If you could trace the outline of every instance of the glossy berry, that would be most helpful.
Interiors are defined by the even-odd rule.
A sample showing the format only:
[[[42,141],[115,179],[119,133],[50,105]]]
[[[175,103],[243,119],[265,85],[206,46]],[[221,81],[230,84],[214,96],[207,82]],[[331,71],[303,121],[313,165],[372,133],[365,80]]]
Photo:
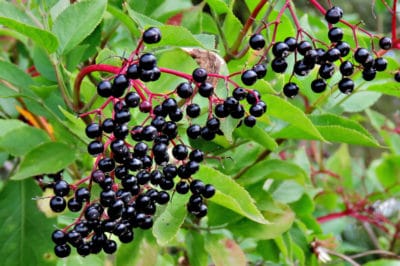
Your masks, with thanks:
[[[67,206],[69,210],[73,212],[77,212],[81,210],[82,208],[82,202],[77,201],[75,198],[70,198],[72,199],[68,200]]]
[[[394,77],[395,81],[400,82],[400,71],[397,71],[394,75]]]
[[[249,110],[250,114],[255,117],[261,117],[264,112],[263,106],[262,105],[257,103],[257,104],[251,106]]]
[[[391,39],[387,37],[384,37],[379,40],[379,45],[381,49],[388,50],[392,47],[392,41]]]
[[[335,6],[326,11],[325,17],[326,21],[331,24],[335,24],[339,22],[343,15],[343,10],[339,7]]]
[[[115,113],[114,116],[114,122],[117,124],[123,124],[129,122],[131,119],[131,112],[130,114],[129,110],[123,109]]]
[[[254,84],[257,80],[257,73],[253,70],[247,70],[243,72],[241,76],[242,83],[248,86],[250,86]]]
[[[236,109],[239,103],[239,101],[235,98],[230,96],[226,98],[223,104],[225,108],[226,111],[230,113],[231,112]]]
[[[261,99],[261,97],[260,93],[256,90],[252,90],[251,92],[250,90],[246,97],[247,102],[250,104],[254,104]]]
[[[195,118],[199,116],[201,111],[200,106],[198,104],[194,103],[190,104],[186,107],[186,112],[187,116],[189,116],[191,118]]]
[[[140,76],[140,80],[145,81],[143,82],[155,81],[159,79],[161,75],[161,73],[160,69],[156,66],[152,67],[154,68],[148,69],[141,69]]]
[[[251,127],[250,128],[255,126],[256,122],[256,118],[253,116],[252,115],[245,117],[244,122],[244,123],[247,127]]]
[[[352,75],[354,71],[354,67],[352,63],[349,61],[345,61],[341,63],[340,67],[340,71],[343,76],[348,76]]]
[[[71,249],[69,245],[67,244],[64,244],[60,245],[56,245],[54,248],[54,252],[56,256],[60,258],[64,258],[69,256],[71,252]]]
[[[203,97],[209,98],[207,97],[209,97],[213,94],[214,90],[214,88],[211,83],[207,82],[202,82],[204,83],[201,83],[198,89],[198,93]]]
[[[249,40],[249,44],[252,49],[257,50],[261,50],[265,45],[265,40],[263,36],[264,35],[258,34],[253,34],[250,38]]]
[[[185,99],[191,97],[193,93],[193,89],[190,83],[186,82],[182,82],[177,86],[176,91],[179,97],[183,98]]]
[[[115,125],[113,119],[109,118],[106,118],[103,122],[101,127],[104,132],[107,133],[112,133],[114,131]]]
[[[189,155],[189,159],[192,161],[201,162],[204,160],[204,154],[201,150],[197,149],[193,150],[192,150]]]
[[[95,156],[99,154],[103,153],[104,149],[104,146],[102,142],[96,140],[91,142],[90,142],[87,148],[88,153]]]
[[[283,58],[277,57],[272,60],[271,65],[272,70],[277,73],[284,73],[287,68],[288,65],[285,59]]]
[[[212,131],[216,131],[218,130],[220,126],[220,122],[218,118],[214,117],[207,120],[206,125],[206,127],[210,129]]]
[[[369,81],[373,80],[376,76],[376,69],[374,68],[364,68],[364,70],[362,72],[362,76],[364,80]]]
[[[64,198],[59,196],[55,196],[51,198],[50,203],[50,208],[55,212],[61,212],[65,210],[66,206],[66,202]]]
[[[206,81],[207,77],[207,71],[203,68],[196,68],[192,73],[192,77],[194,81],[201,83]]]
[[[102,80],[97,86],[97,94],[102,97],[107,98],[111,96],[112,94],[112,84],[107,80]]]
[[[70,190],[69,184],[65,181],[64,180],[60,180],[56,182],[53,187],[54,194],[57,196],[61,196],[62,197],[68,195]]]
[[[198,138],[200,136],[201,132],[201,127],[199,125],[195,124],[192,125],[188,127],[186,132],[189,138],[194,139]]]
[[[129,79],[139,79],[140,75],[141,68],[140,68],[138,64],[133,64],[129,66],[128,66],[127,70],[126,75]]]
[[[335,48],[339,50],[342,58],[343,57],[344,57],[348,55],[350,51],[350,46],[347,42],[339,41],[335,46]]]
[[[144,42],[148,44],[152,44],[157,43],[160,41],[162,36],[160,31],[158,28],[154,27],[151,27],[144,31],[144,32],[142,36]]]
[[[336,27],[332,27],[328,32],[328,37],[331,42],[338,42],[342,40],[343,36],[343,30],[340,28]]]
[[[178,160],[185,160],[188,155],[188,150],[186,146],[182,144],[178,144],[172,149],[172,153],[174,157]]]
[[[88,125],[87,124],[85,131],[87,137],[90,138],[96,138],[101,136],[102,132],[100,125],[97,123],[92,123]]]
[[[99,170],[103,171],[104,172],[111,172],[115,167],[115,161],[111,158],[106,157],[104,158],[103,158],[98,162],[98,166]]]
[[[295,51],[296,49],[297,44],[297,40],[293,37],[287,37],[284,41],[288,47],[289,48],[288,51],[291,52]]]
[[[57,245],[61,245],[66,243],[67,241],[66,233],[61,230],[54,230],[51,236],[53,242]]]
[[[90,199],[90,191],[85,187],[80,187],[82,188],[78,188],[75,192],[75,198],[78,202],[89,201]]]
[[[138,93],[131,91],[132,92],[128,92],[125,96],[125,102],[128,107],[133,108],[137,107],[139,105],[140,101],[140,97]]]
[[[157,60],[154,54],[150,53],[146,53],[142,55],[141,55],[139,59],[139,65],[142,69],[147,70],[152,70],[156,65]]]
[[[289,46],[284,42],[276,42],[272,47],[272,52],[275,57],[286,57],[288,55],[289,51]]]
[[[247,91],[244,89],[240,87],[238,87],[233,90],[232,95],[236,100],[240,101],[245,99],[247,94]]]
[[[355,53],[354,56],[355,60],[359,63],[363,64],[367,60],[370,55],[369,51],[367,49],[363,48],[358,48]]]
[[[302,41],[297,44],[297,50],[300,54],[304,56],[306,53],[308,51],[312,49],[312,45],[308,42],[306,41]]]
[[[316,62],[317,62],[319,58],[318,53],[315,49],[310,49],[312,50],[308,50],[304,56],[303,60],[305,64],[310,66],[314,66]]]
[[[202,129],[201,127],[201,131],[200,134],[203,139],[209,141],[214,139],[216,135],[215,131],[211,130],[207,127],[203,127]]]
[[[347,78],[342,78],[344,79],[340,80],[338,86],[340,91],[345,94],[350,94],[354,89],[354,83],[351,79]]]
[[[324,79],[328,79],[332,77],[335,71],[335,68],[333,64],[329,63],[324,63],[326,64],[321,65],[319,69],[319,75]]]
[[[334,62],[338,60],[341,56],[341,53],[339,49],[335,48],[331,48],[325,53],[323,57],[326,61],[330,62]]]
[[[293,69],[294,73],[299,76],[307,76],[310,71],[310,69],[309,65],[304,62],[304,60],[299,60],[297,61],[296,61]]]
[[[267,70],[265,65],[263,64],[258,64],[254,66],[253,67],[252,69],[256,72],[258,80],[259,79],[261,79],[265,77],[267,73]]]
[[[185,193],[189,192],[190,187],[188,183],[184,181],[182,181],[178,182],[175,186],[176,192],[180,194],[187,194]]]
[[[286,97],[293,98],[297,95],[299,91],[299,87],[294,82],[290,82],[286,84],[285,83],[283,90],[283,92]]]
[[[377,71],[385,71],[387,67],[388,62],[387,61],[385,58],[379,57],[374,60],[374,67],[376,70]]]
[[[121,97],[125,92],[129,85],[129,81],[126,75],[120,74],[114,78],[112,85],[112,96],[117,97]]]
[[[202,192],[202,196],[205,198],[210,198],[215,194],[215,190],[214,186],[213,186],[209,184],[206,184]]]
[[[325,91],[327,85],[325,80],[323,79],[316,79],[312,81],[311,86],[312,91],[316,93],[320,93],[324,91]]]

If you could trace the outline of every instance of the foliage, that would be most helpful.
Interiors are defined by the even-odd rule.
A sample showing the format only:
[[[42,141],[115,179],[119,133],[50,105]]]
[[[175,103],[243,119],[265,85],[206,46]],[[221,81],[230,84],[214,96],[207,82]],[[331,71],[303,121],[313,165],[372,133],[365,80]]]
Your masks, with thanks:
[[[318,77],[318,66],[305,76],[292,74],[295,61],[293,54],[287,57],[288,69],[283,73],[274,73],[271,68],[273,44],[290,36],[327,48],[329,27],[324,18],[328,3],[316,0],[300,1],[207,0],[203,1],[176,0],[82,1],[0,1],[0,33],[3,41],[0,56],[0,174],[0,217],[3,222],[0,232],[2,265],[194,265],[319,265],[326,262],[332,265],[395,265],[399,264],[400,238],[400,115],[399,111],[400,83],[392,77],[399,74],[399,41],[396,36],[396,19],[397,1],[374,0],[372,6],[377,21],[390,16],[392,20],[383,26],[385,32],[364,28],[356,14],[344,12],[344,18],[335,26],[344,28],[344,40],[351,45],[351,52],[345,59],[355,62],[353,55],[358,47],[367,47],[375,57],[385,56],[388,63],[386,71],[378,72],[374,81],[365,81],[362,65],[358,65],[351,77],[355,84],[354,92],[347,94],[341,93],[338,84],[342,77],[338,70],[327,82],[328,86],[322,94],[311,91],[311,82]],[[250,87],[259,91],[268,109],[252,128],[239,125],[239,121],[231,118],[220,119],[223,133],[211,141],[189,139],[185,134],[189,121],[181,122],[178,129],[181,141],[206,152],[206,159],[194,177],[215,186],[216,194],[207,201],[208,215],[201,220],[187,213],[186,206],[189,196],[171,192],[171,202],[157,209],[152,230],[136,230],[134,242],[127,244],[118,243],[119,247],[114,255],[97,254],[81,257],[74,250],[68,258],[59,259],[54,255],[51,234],[55,228],[70,228],[79,215],[68,211],[55,215],[49,208],[54,174],[60,171],[73,190],[83,184],[92,184],[91,174],[99,162],[87,153],[87,145],[91,141],[85,134],[86,125],[102,116],[112,116],[113,110],[106,104],[112,102],[96,95],[96,86],[102,80],[112,78],[144,52],[155,53],[162,74],[159,80],[146,84],[142,100],[151,95],[168,95],[175,92],[176,86],[185,79],[190,80],[193,69],[199,66],[206,68],[215,83],[216,98],[225,98],[231,94],[232,84],[243,86],[242,73],[257,64],[267,64],[267,74]],[[143,32],[151,26],[157,26],[163,35],[160,42],[144,46],[140,43]],[[268,42],[263,50],[254,50],[249,47],[250,35],[261,33]],[[195,100],[201,106],[201,116],[195,120],[204,124],[212,110],[206,98]],[[392,29],[392,50],[379,49],[379,39]],[[291,99],[282,89],[287,82],[295,82],[300,88],[299,94]],[[132,114],[132,123],[140,123],[148,117],[136,109]],[[93,187],[92,195],[100,191]]]

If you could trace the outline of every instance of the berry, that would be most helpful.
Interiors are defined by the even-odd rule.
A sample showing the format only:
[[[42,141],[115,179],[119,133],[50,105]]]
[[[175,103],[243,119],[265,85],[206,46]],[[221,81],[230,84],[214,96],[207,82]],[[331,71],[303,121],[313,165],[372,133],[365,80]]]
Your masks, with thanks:
[[[180,194],[185,194],[189,191],[190,187],[188,183],[184,181],[182,181],[178,182],[175,186],[176,192]]]
[[[343,10],[339,7],[337,7],[335,6],[326,11],[325,18],[327,22],[331,24],[335,24],[339,22],[343,15]]]
[[[394,75],[394,77],[395,81],[400,82],[400,71],[397,71]]]
[[[250,86],[254,84],[257,80],[257,73],[253,70],[247,70],[242,73],[241,78],[242,81],[245,85]]]
[[[224,104],[218,104],[215,106],[214,113],[215,115],[220,118],[224,118],[228,116],[229,114],[228,110],[226,109]]]
[[[148,53],[144,53],[146,54],[141,55],[139,59],[139,65],[141,69],[146,70],[152,70],[156,65],[157,60],[154,54]]]
[[[253,90],[251,91],[247,94],[246,99],[249,104],[254,104],[261,99],[261,97],[260,93],[256,90]]]
[[[289,49],[287,50],[291,52],[295,51],[297,44],[297,40],[295,38],[291,37],[287,37],[284,41],[288,47]]]
[[[133,108],[137,107],[139,105],[140,101],[140,97],[138,93],[131,91],[132,92],[128,92],[125,96],[125,102],[128,107]]]
[[[70,190],[69,184],[65,181],[64,180],[60,180],[56,182],[53,187],[54,194],[57,196],[61,196],[62,197],[68,195],[68,194]]]
[[[214,88],[211,83],[205,82],[203,83],[201,83],[199,87],[198,92],[202,97],[206,97],[206,98],[210,97],[213,93],[214,92]]]
[[[388,50],[392,47],[392,41],[391,39],[387,37],[384,37],[379,40],[379,45],[381,49]]]
[[[333,75],[335,71],[335,68],[333,64],[329,63],[324,63],[326,64],[321,65],[319,69],[319,74],[322,78],[327,79],[331,78]]]
[[[313,66],[317,62],[318,58],[318,52],[316,50],[312,49],[310,50],[308,50],[304,56],[303,60],[306,65]]]
[[[215,194],[215,190],[214,186],[213,186],[209,184],[206,184],[202,192],[202,196],[205,198],[210,198]]]
[[[378,71],[382,71],[386,70],[388,62],[387,61],[385,58],[379,57],[380,58],[376,58],[374,62],[374,66],[377,72]]]
[[[192,76],[193,80],[200,83],[205,82],[207,78],[207,71],[203,68],[197,68],[193,71]]]
[[[190,83],[186,82],[182,82],[177,86],[176,91],[179,97],[183,98],[185,99],[191,97],[193,93],[193,89]]]
[[[286,84],[285,83],[283,90],[283,92],[286,97],[293,98],[297,95],[299,91],[299,87],[294,82],[290,82]]]
[[[265,45],[265,40],[263,36],[264,35],[258,34],[253,34],[250,38],[249,40],[249,44],[252,49],[257,50],[261,50]]]
[[[89,138],[96,138],[101,136],[102,132],[100,125],[97,123],[92,123],[88,125],[87,126],[85,130],[86,136]]]
[[[198,104],[192,103],[193,104],[189,104],[186,108],[186,114],[191,118],[195,118],[199,116],[201,111],[200,106]]]
[[[376,69],[374,68],[365,68],[362,72],[362,76],[364,80],[369,81],[373,80],[375,78],[376,74]]]
[[[112,94],[112,84],[107,80],[102,80],[97,86],[97,94],[102,97],[107,98],[111,96]]]
[[[71,250],[70,246],[66,244],[61,244],[63,245],[56,245],[54,248],[54,252],[56,256],[60,258],[64,258],[69,256],[71,252]]]
[[[339,41],[335,46],[335,48],[339,50],[342,58],[343,57],[344,57],[348,55],[350,51],[350,46],[347,42]]]
[[[342,78],[344,79],[340,80],[338,86],[340,91],[345,94],[350,94],[354,89],[354,83],[351,79],[347,78]]]
[[[90,254],[90,245],[86,243],[85,243],[81,244],[81,245],[77,247],[77,253],[82,256],[86,256]]]
[[[311,86],[312,91],[316,93],[320,93],[324,91],[325,91],[327,85],[325,80],[323,79],[316,79],[312,81]]]
[[[359,63],[363,64],[368,59],[369,55],[370,55],[368,50],[364,48],[358,48],[355,53],[354,56],[355,60]]]
[[[216,134],[215,133],[215,132],[211,130],[207,127],[203,127],[202,129],[201,127],[201,137],[205,140],[210,141],[208,140],[212,140],[214,139]]]
[[[67,239],[65,232],[64,232],[61,230],[54,230],[52,234],[52,241],[57,245],[61,245],[66,243]]]
[[[250,128],[255,126],[256,122],[256,118],[253,116],[252,115],[245,117],[244,122],[244,123],[247,127],[251,127]]]
[[[265,77],[267,72],[266,66],[262,64],[258,64],[254,66],[253,67],[252,69],[256,72],[258,80],[259,79],[261,79]]]
[[[251,106],[249,111],[252,116],[256,117],[260,117],[264,112],[263,106],[260,104],[256,104]]]
[[[176,110],[178,106],[177,107],[177,103],[175,99],[171,98],[168,98],[164,100],[161,105],[163,110],[164,110],[169,113],[170,112],[172,112]]]
[[[212,131],[216,131],[218,130],[220,126],[220,122],[218,118],[213,117],[208,120],[207,119],[206,126],[206,127]]]
[[[114,122],[118,124],[123,124],[129,122],[131,119],[131,115],[129,111],[124,109],[122,109],[114,114]]]
[[[289,46],[284,42],[277,42],[273,45],[272,50],[272,52],[275,57],[286,57],[288,54],[289,50]]]
[[[141,72],[140,66],[139,68],[138,64],[134,64],[130,65],[127,69],[126,76],[130,79],[139,79],[140,75],[140,70]]]
[[[284,73],[287,68],[288,65],[284,58],[276,57],[278,58],[274,58],[271,63],[272,70],[277,73]]]
[[[301,41],[301,42],[297,44],[297,50],[300,54],[304,56],[306,53],[308,51],[312,49],[312,45],[309,42],[305,41]]]
[[[60,196],[55,196],[51,198],[50,203],[50,208],[55,212],[61,212],[65,210],[66,206],[66,202],[64,198]]]
[[[77,212],[81,210],[82,208],[82,202],[77,201],[75,198],[71,198],[70,201],[69,199],[67,205],[69,210],[73,212]]]
[[[144,31],[144,32],[142,37],[144,42],[147,44],[151,44],[158,43],[161,39],[161,33],[159,29],[155,27],[151,27]]]
[[[340,67],[340,71],[343,76],[348,76],[352,75],[354,71],[354,67],[352,63],[349,61],[345,61],[341,63]]]
[[[144,126],[141,132],[141,135],[143,139],[143,140],[147,141],[151,141],[155,139],[157,135],[157,130],[154,126],[150,125]]]
[[[103,153],[104,149],[104,146],[102,142],[96,140],[91,142],[90,142],[87,148],[88,153],[95,156],[99,154]]]
[[[237,105],[235,109],[233,110],[232,110],[231,114],[232,118],[238,119],[243,117],[245,115],[245,111],[243,105]]]
[[[334,62],[338,60],[341,56],[341,53],[339,49],[335,48],[331,48],[325,53],[323,57],[326,61],[330,62]]]
[[[200,136],[201,132],[201,127],[199,125],[195,124],[192,125],[188,127],[186,132],[189,138],[194,139],[198,138]]]
[[[75,198],[78,202],[89,201],[90,199],[90,192],[87,188],[83,187],[82,188],[78,188],[75,192]]]
[[[197,149],[193,150],[192,150],[189,155],[189,158],[191,161],[202,162],[204,158],[204,154],[201,150]]]
[[[172,149],[172,153],[174,157],[178,160],[185,160],[188,155],[188,150],[186,146],[182,144],[178,144]]]
[[[117,97],[121,97],[124,93],[126,89],[127,89],[129,85],[129,81],[127,77],[121,73],[114,78],[112,85],[112,96]]]
[[[158,194],[157,199],[156,197],[156,202],[160,204],[166,204],[168,201],[169,203],[170,197],[168,193],[164,191],[160,191]]]
[[[139,110],[144,113],[149,113],[152,107],[151,103],[150,102],[146,100],[147,101],[142,101],[139,106]]]
[[[106,158],[102,158],[98,163],[98,169],[104,172],[109,172],[113,171],[115,167],[115,163],[113,159],[112,158],[104,157]]]
[[[101,127],[104,132],[108,133],[112,133],[114,131],[115,125],[113,119],[109,118],[106,118],[103,122]]]
[[[329,31],[328,33],[328,37],[331,42],[338,42],[342,40],[343,36],[343,30],[340,28],[336,27],[332,27]]]
[[[147,70],[143,69],[141,70],[140,75],[140,80],[145,81],[143,82],[155,81],[159,79],[161,75],[161,72],[159,68],[155,66],[152,68]]]
[[[246,90],[240,87],[238,87],[233,90],[232,95],[236,100],[240,101],[246,98],[247,92]]]
[[[156,117],[152,120],[151,125],[155,127],[158,131],[161,131],[166,122],[164,117],[162,116],[158,116]]]
[[[296,60],[293,70],[295,74],[301,76],[305,76],[309,73],[310,69],[309,65],[308,65],[303,61],[305,60],[298,60],[297,62]]]

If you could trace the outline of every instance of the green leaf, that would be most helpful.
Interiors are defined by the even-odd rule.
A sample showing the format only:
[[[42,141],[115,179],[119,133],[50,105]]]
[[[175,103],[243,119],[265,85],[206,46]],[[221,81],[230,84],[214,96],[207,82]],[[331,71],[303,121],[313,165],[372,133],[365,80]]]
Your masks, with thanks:
[[[167,25],[163,25],[159,27],[162,34],[162,38],[160,42],[155,45],[160,46],[164,46],[195,47],[201,47],[205,48],[202,42],[201,42],[187,29],[181,26]]]
[[[0,230],[0,238],[4,242],[0,247],[0,255],[2,259],[1,265],[23,265],[27,266],[42,265],[55,265],[49,262],[48,258],[55,257],[53,254],[53,245],[49,237],[52,231],[52,226],[56,221],[46,218],[43,213],[39,212],[36,206],[36,202],[31,199],[41,195],[41,191],[32,179],[21,181],[9,181],[0,192],[0,205],[3,209],[0,213],[0,219],[2,223]]]
[[[242,30],[243,27],[240,21],[230,9],[229,12],[226,14],[224,22],[222,28],[223,33],[229,47],[230,47],[235,43],[237,36],[238,32]]]
[[[243,266],[247,264],[247,260],[243,251],[240,247],[234,240],[226,238],[225,236],[221,235],[211,234],[207,234],[205,241],[205,247],[208,252],[211,256],[212,260],[216,266],[224,266],[228,265],[233,266]]]
[[[399,83],[395,81],[392,79],[380,79],[379,82],[377,80],[373,85],[369,85],[367,88],[368,91],[374,91],[393,96],[400,97],[400,88]]]
[[[281,202],[285,203],[289,203],[294,202],[300,199],[304,192],[304,187],[292,180],[286,180],[288,181],[284,181],[273,191],[272,195],[275,200]]]
[[[26,124],[19,120],[15,119],[8,119],[6,120],[0,120],[0,129],[1,127],[0,134],[0,138],[4,138],[4,134],[5,135],[10,132],[19,128],[27,126]]]
[[[140,30],[132,23],[132,19],[126,14],[119,9],[115,7],[110,4],[108,4],[107,8],[107,12],[109,12],[113,17],[117,19],[127,27],[130,33],[134,36],[139,36],[140,34]]]
[[[135,237],[133,242],[129,244],[122,244],[118,247],[118,251],[116,254],[116,265],[121,266],[129,266],[133,265],[138,266],[151,266],[156,265],[157,260],[157,256],[153,256],[159,252],[155,241],[149,241],[146,237],[147,232],[136,230],[135,233]]]
[[[306,132],[315,138],[321,140],[325,140],[321,134],[302,110],[288,102],[279,97],[272,95],[263,95],[263,99],[266,103],[268,107],[268,111],[267,114],[274,117],[278,118],[288,123],[294,127],[298,128]]]
[[[5,80],[19,88],[26,88],[30,86],[33,82],[32,78],[22,70],[15,65],[11,63],[4,61],[0,61],[0,79],[1,79]]]
[[[107,0],[92,0],[90,1],[83,1],[75,3],[67,8],[58,16],[54,22],[53,28],[52,30],[59,40],[60,44],[58,51],[61,54],[65,54],[85,39],[90,33],[94,31],[96,27],[101,21],[106,10]]]
[[[188,194],[184,195],[178,194],[180,193],[175,193],[165,209],[162,213],[156,220],[153,227],[153,235],[156,237],[157,241],[160,245],[165,245],[175,237],[187,214],[186,204],[187,204],[189,198]]]
[[[240,128],[235,129],[234,133],[238,136],[245,139],[254,141],[254,142],[258,143],[267,149],[271,151],[275,150],[278,146],[278,145],[272,137],[264,130],[257,124],[252,128],[250,129],[243,126],[239,127]]]
[[[24,179],[30,177],[40,174],[46,174],[53,173],[57,172],[70,164],[75,160],[75,155],[68,145],[62,143],[56,142],[47,142],[40,145],[28,152],[22,160],[20,164],[19,168],[17,172],[11,179],[18,180]]]
[[[162,23],[147,16],[137,12],[134,10],[128,5],[126,5],[127,10],[130,17],[139,28],[142,29],[146,28],[148,26],[158,26],[158,27],[163,25]],[[164,37],[163,34],[162,37]]]
[[[193,266],[200,266],[207,265],[208,257],[208,255],[205,249],[204,244],[205,246],[204,236],[199,233],[199,232],[193,230],[189,232],[188,233],[185,238],[186,242],[188,256],[190,265]]]
[[[226,13],[230,11],[230,10],[227,4],[222,0],[206,0],[207,4],[209,4],[210,8],[215,11],[218,15]]]
[[[33,49],[32,54],[32,58],[36,69],[42,76],[51,81],[55,81],[57,80],[54,68],[48,54],[47,54],[45,50],[40,47],[36,46]]]
[[[215,203],[229,209],[250,219],[258,223],[262,223],[264,224],[268,222],[262,215],[255,205],[254,201],[246,190],[228,176],[225,175],[215,169],[205,165],[202,165],[196,176],[204,182],[215,185],[216,190],[216,194],[209,200]]]
[[[399,183],[400,179],[400,155],[387,155],[381,163],[375,169],[377,177],[380,182],[385,188],[389,188]]]
[[[399,266],[400,264],[400,262],[398,260],[380,259],[379,260],[371,261],[363,265],[366,266]]]
[[[357,92],[350,94],[350,95],[341,105],[346,112],[359,112],[364,110],[376,103],[378,101],[382,94],[377,92],[369,91],[357,91]]]
[[[25,154],[32,149],[38,145],[45,142],[50,141],[49,137],[43,130],[25,125],[9,131],[0,138],[0,150],[4,151],[15,156],[20,156]]]
[[[36,43],[42,47],[43,47],[50,53],[54,52],[58,45],[58,41],[55,35],[45,30],[33,26],[31,26],[35,24],[23,11],[18,9],[15,5],[2,1],[0,4],[0,24],[12,29],[30,38]]]

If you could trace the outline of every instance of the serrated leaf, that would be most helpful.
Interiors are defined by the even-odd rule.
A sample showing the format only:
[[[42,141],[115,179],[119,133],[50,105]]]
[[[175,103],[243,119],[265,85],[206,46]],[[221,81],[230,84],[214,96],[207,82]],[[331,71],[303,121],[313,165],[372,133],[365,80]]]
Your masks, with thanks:
[[[155,45],[160,46],[164,46],[195,47],[200,47],[205,48],[205,47],[202,42],[201,42],[187,29],[181,26],[167,25],[163,25],[159,27],[159,28],[162,34],[162,38],[160,42]]]
[[[10,178],[14,180],[19,180],[34,176],[40,174],[46,174],[53,173],[57,172],[67,166],[75,160],[75,154],[68,145],[62,143],[56,142],[46,142],[29,151],[24,157],[21,162],[18,170],[16,174]]]
[[[110,4],[107,7],[107,12],[108,12],[115,18],[122,22],[128,29],[131,33],[132,35],[136,36],[140,35],[140,30],[136,27],[135,26],[133,22],[132,24],[132,19],[126,14],[120,10],[121,9],[116,8]]]
[[[55,35],[45,30],[33,26],[31,26],[35,24],[23,11],[19,10],[16,6],[6,2],[2,1],[0,4],[0,24],[1,24],[22,34],[30,38],[36,43],[42,47],[43,47],[50,53],[54,52],[58,45],[58,41]]]
[[[382,79],[378,81],[380,82],[374,82],[374,84],[373,85],[369,85],[367,88],[368,91],[374,91],[393,96],[400,97],[400,84],[392,79]]]
[[[90,1],[83,1],[75,3],[67,8],[58,16],[54,22],[52,30],[59,40],[60,44],[57,51],[61,54],[65,54],[85,39],[90,33],[94,31],[97,26],[101,21],[105,12],[107,4],[107,0],[92,0]]]
[[[233,240],[229,239],[222,235],[209,234],[206,236],[205,247],[206,249],[211,256],[212,260],[216,266],[223,266],[227,265],[234,266],[243,266],[247,265],[246,257],[243,251],[237,243]]]
[[[4,241],[0,248],[0,255],[2,259],[1,265],[23,265],[27,266],[44,265],[54,265],[54,263],[46,259],[53,257],[53,246],[51,242],[49,236],[52,230],[52,226],[56,221],[46,218],[42,213],[38,211],[35,205],[37,203],[31,199],[42,194],[33,179],[21,181],[9,181],[0,193],[0,206],[2,206],[2,210],[0,213],[0,219],[2,223],[0,230],[0,238]]]
[[[267,149],[272,151],[276,149],[278,145],[272,137],[264,130],[257,124],[252,128],[245,128],[243,125],[234,131],[235,135],[245,139],[251,140],[257,143],[258,143]]]
[[[378,101],[382,94],[377,92],[369,91],[358,91],[356,92],[351,94],[341,105],[346,112],[359,112],[364,110],[376,103]]]
[[[0,79],[6,80],[8,82],[18,87],[19,88],[26,88],[30,86],[33,82],[32,78],[22,70],[15,65],[11,63],[4,61],[0,61]]]
[[[306,132],[317,139],[324,140],[323,136],[321,134],[311,121],[302,110],[288,102],[279,97],[272,95],[263,95],[263,99],[266,103],[268,107],[268,111],[267,114],[274,117],[278,118],[288,123],[294,127],[298,128]]]
[[[44,49],[40,48],[42,47],[35,46],[32,51],[32,57],[36,70],[44,77],[51,81],[55,81],[57,80],[54,68],[53,67],[49,56]]]
[[[269,222],[263,217],[261,213],[257,208],[254,202],[249,193],[242,187],[231,178],[218,171],[215,169],[205,165],[201,165],[199,172],[194,175],[201,180],[206,183],[213,184],[216,189],[216,194],[209,200],[215,203],[229,209],[250,219],[258,223],[265,224]]]
[[[25,154],[32,149],[38,145],[42,143],[50,141],[49,137],[43,130],[25,125],[9,131],[0,138],[0,150],[4,151],[15,156],[20,156]]]
[[[160,26],[164,25],[160,22],[149,17],[134,10],[127,4],[126,6],[128,13],[130,17],[134,22],[140,29],[143,29],[148,26]]]
[[[305,190],[303,186],[302,186],[298,183],[292,180],[286,180],[281,183],[272,193],[273,198],[277,201],[285,203],[289,203],[294,202],[301,198]]]
[[[207,4],[209,4],[211,9],[215,11],[218,15],[226,13],[230,11],[230,10],[227,4],[222,0],[206,0]]]
[[[162,213],[156,220],[153,227],[153,234],[156,238],[158,243],[161,245],[165,245],[175,237],[187,214],[186,204],[187,204],[189,198],[189,194],[183,195],[175,193],[165,209]]]

